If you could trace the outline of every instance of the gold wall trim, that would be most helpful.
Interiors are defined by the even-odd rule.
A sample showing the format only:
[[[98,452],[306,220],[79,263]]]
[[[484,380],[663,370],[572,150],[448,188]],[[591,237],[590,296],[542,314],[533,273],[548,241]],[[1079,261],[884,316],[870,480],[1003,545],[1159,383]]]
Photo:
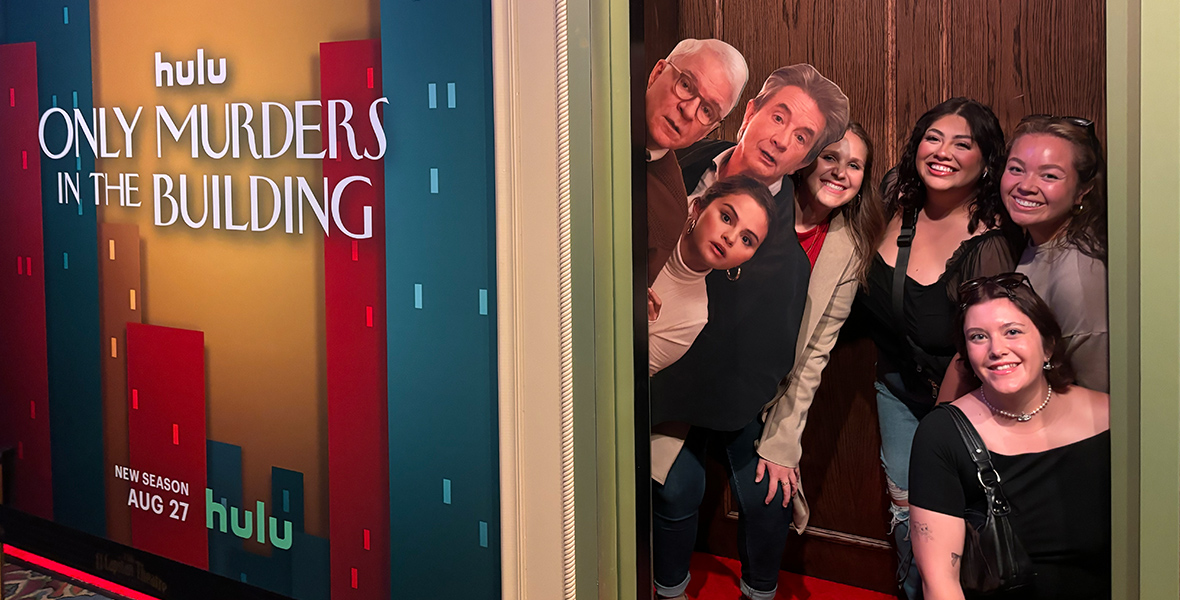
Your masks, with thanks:
[[[1112,598],[1139,599],[1139,491],[1140,485],[1139,454],[1140,390],[1139,367],[1139,272],[1140,268],[1139,211],[1139,123],[1140,21],[1139,0],[1106,0],[1107,64],[1106,68],[1109,256],[1108,263],[1108,291],[1110,344],[1111,410]]]
[[[556,78],[556,113],[557,161],[559,290],[561,387],[561,481],[563,597],[567,600],[575,600],[577,592],[575,485],[573,352],[572,247],[570,137],[568,14],[566,0],[555,0]]]

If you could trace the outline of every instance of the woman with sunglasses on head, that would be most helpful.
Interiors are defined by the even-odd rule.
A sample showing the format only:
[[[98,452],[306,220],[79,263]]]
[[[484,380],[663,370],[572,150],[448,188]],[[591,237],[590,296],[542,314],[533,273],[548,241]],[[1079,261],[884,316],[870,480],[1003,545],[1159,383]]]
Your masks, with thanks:
[[[1036,574],[1024,586],[989,597],[1076,600],[1110,598],[1110,467],[1109,396],[1074,384],[1061,331],[1049,307],[1036,295],[1023,274],[1012,273],[968,282],[962,286],[962,302],[955,332],[955,344],[981,386],[924,418],[914,439],[911,466],[912,536],[916,560],[921,570],[926,598],[940,600],[965,598],[964,588],[978,590],[973,535],[986,536],[982,521],[989,502],[983,486],[985,480],[1007,507],[1007,523],[1032,565],[1023,572]],[[952,411],[961,411],[986,447],[986,453],[969,451]],[[975,455],[990,456],[992,469],[977,467]]]
[[[957,304],[956,292],[959,282],[979,276],[1011,271],[1015,262],[1008,231],[1012,230],[999,198],[999,177],[1005,159],[1003,132],[991,108],[968,98],[952,98],[927,111],[914,127],[886,195],[888,226],[868,273],[867,284],[858,295],[857,304],[878,350],[877,377],[877,402],[882,441],[881,457],[891,498],[892,528],[899,552],[899,582],[908,598],[920,598],[920,579],[910,553],[908,474],[911,441],[920,419],[934,406],[940,387],[957,388],[955,369],[948,369],[954,356],[953,325]],[[955,381],[947,386],[944,377]]]
[[[739,267],[752,257],[773,229],[776,212],[773,198],[767,186],[750,177],[734,176],[717,181],[701,196],[695,200],[679,241],[648,294],[649,377],[683,356],[708,321],[709,311],[705,277],[714,269],[723,271]]]
[[[1105,169],[1102,149],[1095,134],[1093,122],[1075,117],[1036,115],[1024,119],[1014,131],[1001,184],[1002,201],[1013,221],[1027,231],[1029,244],[1020,259],[1017,270],[1027,275],[1054,313],[1063,331],[1066,357],[1074,368],[1079,385],[1105,392],[1109,390],[1108,336],[1106,303],[1107,277],[1105,261],[1107,251]]]

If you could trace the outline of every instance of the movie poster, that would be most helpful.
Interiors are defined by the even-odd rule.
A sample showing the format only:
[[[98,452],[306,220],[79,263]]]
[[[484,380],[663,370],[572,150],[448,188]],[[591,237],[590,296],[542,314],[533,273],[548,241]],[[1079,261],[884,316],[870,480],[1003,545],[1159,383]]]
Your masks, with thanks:
[[[0,446],[13,454],[9,508],[292,598],[323,600],[423,597],[460,567],[477,597],[499,597],[494,201],[488,6],[477,3],[320,2],[5,2],[0,20],[2,186],[0,241],[5,266],[0,281]],[[100,561],[91,567],[99,576],[119,576],[122,565]],[[163,582],[143,580],[146,590],[166,595]]]

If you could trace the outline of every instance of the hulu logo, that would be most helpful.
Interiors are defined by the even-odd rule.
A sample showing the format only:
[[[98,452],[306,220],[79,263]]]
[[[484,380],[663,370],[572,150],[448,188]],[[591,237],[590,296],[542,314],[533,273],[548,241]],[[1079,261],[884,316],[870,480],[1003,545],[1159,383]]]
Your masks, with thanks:
[[[257,501],[255,513],[235,507],[227,508],[225,504],[214,502],[212,489],[206,487],[206,524],[208,529],[212,530],[216,529],[223,533],[227,533],[227,525],[237,537],[248,540],[256,533],[256,542],[263,544],[267,543],[267,524],[269,520],[269,538],[274,547],[284,550],[290,550],[292,542],[292,522],[283,520],[283,537],[278,536],[278,521],[275,516],[265,517],[266,507],[265,502]],[[216,516],[220,517],[220,524],[215,527]]]

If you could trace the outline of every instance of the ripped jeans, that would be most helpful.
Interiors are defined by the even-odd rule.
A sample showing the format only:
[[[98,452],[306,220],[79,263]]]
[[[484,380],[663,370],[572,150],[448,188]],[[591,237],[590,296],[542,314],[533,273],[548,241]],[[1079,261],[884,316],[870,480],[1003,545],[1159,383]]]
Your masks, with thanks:
[[[920,419],[934,407],[918,404],[896,397],[882,381],[876,381],[878,415],[882,442],[880,455],[887,479],[888,491],[893,502],[890,507],[892,517],[890,528],[897,542],[898,554],[898,581],[909,600],[922,599],[922,584],[916,563],[913,559],[909,533],[908,481],[911,446]],[[904,388],[900,374],[888,373],[881,376],[896,388]],[[897,501],[904,502],[905,506],[898,506]]]

